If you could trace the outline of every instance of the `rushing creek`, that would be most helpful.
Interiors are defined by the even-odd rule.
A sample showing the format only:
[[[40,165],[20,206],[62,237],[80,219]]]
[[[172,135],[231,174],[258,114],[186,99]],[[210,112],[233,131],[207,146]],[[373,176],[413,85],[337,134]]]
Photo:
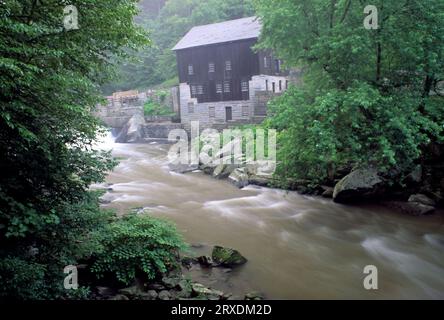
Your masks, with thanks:
[[[167,161],[168,145],[155,143],[149,144],[114,144],[110,137],[102,146],[113,151],[113,155],[121,159],[119,165],[107,180],[113,189],[103,197],[110,202],[105,207],[116,209],[119,214],[124,214],[134,208],[145,208],[147,213],[174,221],[187,242],[203,251],[215,244],[238,249],[250,262],[226,274],[220,283],[221,289],[238,293],[252,291],[263,292],[268,299],[381,299],[444,298],[444,218],[442,214],[419,218],[402,215],[381,207],[370,205],[356,207],[339,205],[325,199],[303,196],[293,192],[250,186],[240,190],[225,181],[216,180],[199,172],[179,174],[170,171]],[[369,291],[364,288],[364,268],[367,264],[378,267],[378,290]]]

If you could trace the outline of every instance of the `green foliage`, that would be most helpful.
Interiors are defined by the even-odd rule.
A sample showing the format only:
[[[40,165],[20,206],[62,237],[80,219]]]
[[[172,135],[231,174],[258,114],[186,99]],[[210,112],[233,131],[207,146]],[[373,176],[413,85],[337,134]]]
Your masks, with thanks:
[[[10,238],[3,241],[0,251],[0,299],[48,299],[69,298],[77,299],[85,296],[87,292],[86,287],[75,293],[62,288],[65,275],[63,271],[66,266],[74,264],[81,259],[88,259],[94,252],[101,251],[103,247],[100,238],[106,227],[112,220],[114,214],[107,211],[100,210],[98,203],[99,193],[86,193],[83,199],[73,204],[65,203],[60,205],[57,211],[58,223],[46,225],[46,227],[33,237],[27,237],[19,242]]]
[[[401,93],[389,95],[381,95],[379,91],[366,84],[361,84],[346,91],[332,89],[323,95],[318,96],[310,103],[305,100],[307,94],[303,89],[291,88],[287,94],[272,103],[271,108],[275,115],[266,125],[280,129],[278,159],[282,160],[278,173],[283,176],[293,178],[308,178],[320,181],[326,178],[329,170],[345,166],[350,163],[362,165],[376,165],[384,172],[396,166],[405,170],[412,168],[416,159],[421,155],[421,146],[430,142],[430,137],[442,130],[437,123],[428,118],[421,116],[418,110],[419,100]]]
[[[410,170],[422,155],[423,147],[432,141],[442,141],[443,136],[444,110],[441,99],[434,96],[434,88],[444,77],[444,28],[442,23],[444,16],[444,4],[441,0],[397,2],[377,1],[373,4],[378,7],[380,28],[376,30],[366,30],[363,25],[365,16],[363,12],[364,6],[360,2],[345,0],[334,1],[324,0],[281,0],[269,1],[255,0],[257,11],[264,25],[260,47],[273,48],[278,55],[286,61],[287,66],[304,68],[304,85],[299,88],[291,88],[286,94],[272,102],[273,116],[266,125],[279,129],[279,175],[286,178],[308,178],[320,181],[330,178],[337,168],[349,164],[357,166],[371,164],[386,172],[391,168],[401,173]]]
[[[175,112],[172,112],[171,108],[166,105],[166,100],[168,95],[168,91],[162,91],[162,90],[156,92],[154,97],[151,98],[145,103],[144,108],[144,112],[145,116],[173,116]]]
[[[95,256],[96,261],[93,265],[92,270],[99,278],[104,276],[107,273],[113,273],[118,280],[127,285],[133,280],[139,271],[143,272],[149,279],[153,279],[160,274],[167,272],[176,262],[178,253],[180,249],[184,249],[184,244],[173,225],[168,222],[147,216],[131,214],[120,219],[109,225],[101,240],[104,247],[103,251]]]
[[[159,88],[170,88],[174,86],[178,86],[179,84],[179,80],[177,75],[176,77],[169,79],[165,81],[158,85]]]
[[[124,54],[123,45],[132,47],[147,43],[142,33],[132,25],[132,17],[135,12],[134,1],[112,1],[96,0],[92,10],[90,1],[73,1],[80,13],[80,29],[69,32],[62,30],[64,1],[59,1],[49,4],[32,1],[10,1],[0,7],[0,27],[2,40],[0,46],[0,80],[2,84],[0,95],[0,154],[2,174],[0,182],[0,224],[4,224],[7,237],[22,237],[45,228],[44,224],[58,224],[57,207],[60,202],[73,202],[81,198],[91,183],[103,180],[106,172],[115,165],[108,154],[93,150],[92,146],[100,127],[89,111],[99,100],[96,84],[102,81],[110,66],[105,53]]]
[[[101,130],[98,122],[89,112],[100,100],[99,87],[111,73],[111,55],[115,59],[125,56],[127,52],[149,43],[144,31],[133,25],[133,17],[136,13],[136,0],[74,0],[69,3],[77,7],[79,14],[79,30],[66,31],[63,27],[63,11],[67,1],[57,0],[49,1],[1,1],[0,8],[0,142],[0,224],[0,298],[23,299],[39,299],[66,298],[68,294],[63,288],[63,268],[99,249],[98,243],[91,240],[93,234],[105,224],[106,214],[99,211],[97,197],[87,193],[90,183],[103,181],[107,172],[113,168],[115,164],[110,155],[94,149],[94,141]]]
[[[5,256],[0,261],[0,298],[7,298],[11,299],[15,298],[24,299],[44,299],[47,295],[48,288],[45,283],[45,266],[31,261],[12,256]]]

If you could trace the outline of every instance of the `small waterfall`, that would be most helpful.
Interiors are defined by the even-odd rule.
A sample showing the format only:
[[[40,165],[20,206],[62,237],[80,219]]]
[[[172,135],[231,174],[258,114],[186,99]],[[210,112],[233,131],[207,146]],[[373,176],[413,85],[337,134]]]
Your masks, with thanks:
[[[113,150],[115,146],[115,142],[116,138],[114,130],[108,130],[104,135],[100,134],[99,133],[98,138],[94,146],[100,150],[108,151]]]

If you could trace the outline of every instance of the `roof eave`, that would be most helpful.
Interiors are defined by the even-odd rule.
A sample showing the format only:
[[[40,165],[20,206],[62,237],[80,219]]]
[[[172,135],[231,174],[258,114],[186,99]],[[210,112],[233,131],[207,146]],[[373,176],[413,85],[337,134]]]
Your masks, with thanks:
[[[256,37],[252,37],[243,39],[234,40],[222,42],[213,43],[201,45],[187,47],[181,48],[176,48],[176,46],[172,49],[170,50],[175,51],[179,51],[196,48],[213,46],[218,45],[233,43],[239,42],[256,39],[257,41],[259,38],[257,35]]]

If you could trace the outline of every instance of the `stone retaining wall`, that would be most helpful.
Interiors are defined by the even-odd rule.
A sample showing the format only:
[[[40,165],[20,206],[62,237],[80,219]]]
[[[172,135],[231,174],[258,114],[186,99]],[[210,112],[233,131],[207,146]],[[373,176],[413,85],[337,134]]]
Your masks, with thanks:
[[[161,123],[157,124],[151,123],[153,124],[146,124],[143,128],[144,134],[144,138],[147,139],[168,139],[170,132],[177,129],[181,129],[184,127],[180,124],[172,123]]]
[[[143,116],[144,112],[142,102],[138,100],[125,101],[120,99],[114,99],[108,98],[108,105],[104,106],[97,106],[93,112],[93,115],[100,119],[107,126],[111,128],[123,128],[128,121],[135,115],[139,115]]]

